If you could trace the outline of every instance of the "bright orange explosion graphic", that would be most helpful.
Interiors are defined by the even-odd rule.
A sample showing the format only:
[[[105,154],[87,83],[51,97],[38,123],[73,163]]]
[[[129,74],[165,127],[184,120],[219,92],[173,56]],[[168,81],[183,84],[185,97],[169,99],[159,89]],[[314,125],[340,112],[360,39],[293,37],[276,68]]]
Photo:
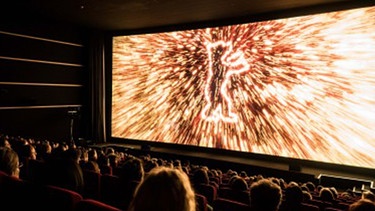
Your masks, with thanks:
[[[112,128],[112,136],[116,137],[191,145],[265,154],[366,167],[372,167],[375,161],[375,7],[363,8],[315,15],[213,28],[162,33],[115,37],[113,41]]]

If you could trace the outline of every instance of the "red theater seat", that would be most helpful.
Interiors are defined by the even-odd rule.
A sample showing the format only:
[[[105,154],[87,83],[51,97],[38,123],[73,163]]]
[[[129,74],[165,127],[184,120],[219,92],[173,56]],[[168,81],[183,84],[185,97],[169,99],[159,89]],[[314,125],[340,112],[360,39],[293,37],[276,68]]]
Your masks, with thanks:
[[[121,211],[121,210],[117,208],[102,202],[94,199],[84,199],[80,201],[79,201],[76,206],[75,211]]]
[[[47,210],[60,211],[74,211],[77,204],[83,199],[82,195],[78,193],[64,188],[49,185],[45,187],[45,190],[47,195],[45,199],[46,206],[50,209],[45,209]]]
[[[196,195],[197,211],[206,211],[208,210],[207,205],[207,201],[206,197],[200,194],[197,194],[196,192],[195,197]]]
[[[311,204],[303,203],[302,204],[302,210],[300,211],[320,211],[320,210],[319,206]]]
[[[200,185],[196,185],[194,188],[196,192],[197,193],[198,193],[205,196],[207,200],[208,204],[212,204],[213,202],[217,197],[217,190],[215,186],[211,185],[203,184],[198,184]]]
[[[248,211],[250,210],[250,206],[246,204],[242,203],[227,199],[219,198],[218,198],[214,200],[213,205],[213,210],[216,211]]]
[[[83,175],[85,184],[84,185],[84,191],[83,195],[85,198],[100,199],[100,195],[101,179],[101,174],[93,171],[83,170]]]
[[[249,192],[247,191],[238,191],[231,189],[233,188],[227,187],[221,187],[218,192],[218,197],[232,200],[247,204],[249,204],[250,203],[249,198]]]
[[[337,208],[329,207],[328,207],[323,210],[325,211],[345,211],[345,210]]]
[[[120,179],[119,177],[107,174],[105,174],[101,176],[101,180],[100,197],[101,197],[100,201],[102,201],[113,206],[117,205],[118,204],[117,199],[116,199],[119,194],[121,194],[120,191],[125,191],[120,189],[119,190]]]
[[[1,203],[1,210],[22,210],[26,207],[31,210],[39,209],[44,203],[40,202],[44,202],[45,194],[43,194],[41,187],[30,182],[10,176],[4,173],[0,173],[0,177],[1,183],[0,187]]]

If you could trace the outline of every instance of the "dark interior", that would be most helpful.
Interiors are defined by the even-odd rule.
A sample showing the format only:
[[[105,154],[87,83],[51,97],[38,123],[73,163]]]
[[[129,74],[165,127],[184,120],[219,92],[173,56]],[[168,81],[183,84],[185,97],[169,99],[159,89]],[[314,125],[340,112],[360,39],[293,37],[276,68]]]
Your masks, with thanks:
[[[197,149],[193,147],[164,145],[147,142],[116,140],[108,136],[108,119],[103,118],[108,112],[108,94],[104,82],[107,76],[105,58],[109,36],[116,34],[131,34],[156,31],[160,32],[178,29],[190,29],[206,26],[218,26],[226,24],[297,16],[307,14],[373,5],[373,0],[285,0],[281,1],[259,0],[246,1],[242,0],[194,0],[190,1],[144,0],[135,1],[113,0],[71,0],[63,1],[31,0],[5,1],[0,8],[0,133],[17,136],[32,137],[67,142],[73,139],[82,144],[113,145],[120,148],[144,151],[161,156],[178,156],[185,157],[212,165],[243,168],[248,167],[257,172],[303,179],[317,178],[321,174],[354,178],[360,180],[372,180],[375,170],[355,167],[335,165],[226,151]]]

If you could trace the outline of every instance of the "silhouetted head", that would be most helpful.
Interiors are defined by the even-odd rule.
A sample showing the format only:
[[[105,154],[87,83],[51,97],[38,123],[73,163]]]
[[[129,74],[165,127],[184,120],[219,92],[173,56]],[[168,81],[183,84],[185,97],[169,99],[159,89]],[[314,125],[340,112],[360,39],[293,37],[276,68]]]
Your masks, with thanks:
[[[166,167],[156,167],[150,171],[148,175],[138,187],[133,200],[129,208],[129,211],[151,211],[149,210],[158,211],[195,211],[196,207],[195,194],[190,183],[188,176],[182,171],[178,169]]]

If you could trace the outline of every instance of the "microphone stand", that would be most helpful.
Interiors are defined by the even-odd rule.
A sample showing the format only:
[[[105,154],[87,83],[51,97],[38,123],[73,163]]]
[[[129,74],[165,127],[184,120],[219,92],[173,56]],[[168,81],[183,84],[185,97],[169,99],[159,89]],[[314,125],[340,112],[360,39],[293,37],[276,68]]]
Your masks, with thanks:
[[[73,136],[74,122],[75,116],[77,116],[78,112],[77,110],[69,110],[68,112],[70,119],[70,146],[75,146],[74,135]]]

